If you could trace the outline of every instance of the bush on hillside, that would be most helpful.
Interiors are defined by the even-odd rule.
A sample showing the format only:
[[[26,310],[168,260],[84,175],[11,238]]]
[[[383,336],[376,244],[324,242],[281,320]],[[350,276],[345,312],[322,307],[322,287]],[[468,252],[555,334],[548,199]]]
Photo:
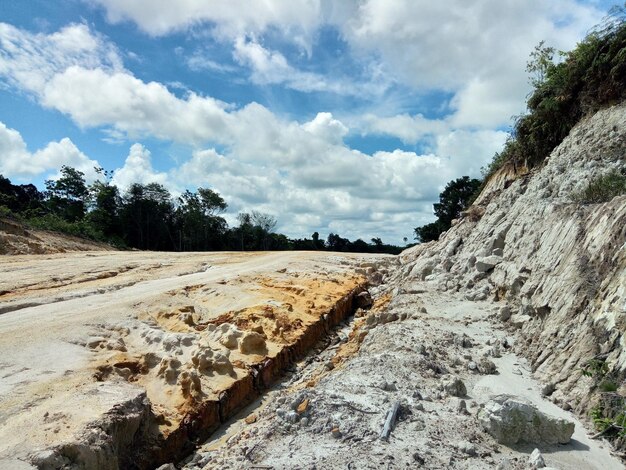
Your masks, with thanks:
[[[614,170],[612,172],[598,177],[589,182],[587,186],[579,192],[572,195],[572,201],[582,204],[594,204],[607,202],[620,195],[626,194],[626,176],[618,171]]]

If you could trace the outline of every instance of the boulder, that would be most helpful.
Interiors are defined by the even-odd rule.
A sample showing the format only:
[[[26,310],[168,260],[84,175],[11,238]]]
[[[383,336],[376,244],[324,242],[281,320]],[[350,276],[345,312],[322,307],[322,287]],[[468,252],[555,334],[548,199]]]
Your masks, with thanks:
[[[574,423],[561,418],[551,417],[541,412],[533,405],[518,398],[507,395],[499,395],[492,398],[478,414],[478,419],[481,426],[501,444],[512,445],[521,442],[536,444],[564,444],[569,442],[574,431]]]

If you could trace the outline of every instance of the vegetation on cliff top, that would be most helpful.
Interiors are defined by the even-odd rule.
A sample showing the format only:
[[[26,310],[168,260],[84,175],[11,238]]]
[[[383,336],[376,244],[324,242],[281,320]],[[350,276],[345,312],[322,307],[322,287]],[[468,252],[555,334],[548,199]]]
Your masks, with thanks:
[[[503,150],[495,155],[493,161],[485,170],[485,180],[498,169],[508,164],[518,168],[532,168],[541,164],[562,141],[580,119],[605,107],[622,102],[626,97],[626,7],[614,7],[605,21],[594,29],[571,52],[561,52],[540,43],[532,54],[526,70],[531,73],[531,83],[534,88],[527,101],[528,112],[515,118],[512,133]]]

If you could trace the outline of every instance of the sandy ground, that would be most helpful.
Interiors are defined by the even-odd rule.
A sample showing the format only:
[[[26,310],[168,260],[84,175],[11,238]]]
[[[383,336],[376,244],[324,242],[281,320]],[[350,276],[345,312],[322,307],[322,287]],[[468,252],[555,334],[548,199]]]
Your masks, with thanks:
[[[609,443],[588,438],[591,431],[572,414],[561,409],[540,394],[541,385],[534,380],[526,362],[512,352],[513,339],[496,320],[497,303],[468,301],[458,295],[439,292],[424,283],[398,287],[388,306],[385,297],[379,298],[379,307],[352,324],[336,331],[330,346],[299,364],[282,383],[253,406],[249,407],[220,434],[198,448],[197,453],[179,465],[185,468],[224,469],[256,468],[261,469],[377,469],[386,468],[527,469],[529,456],[534,448],[539,448],[547,466],[562,469],[624,469],[621,461],[611,455]],[[478,424],[477,413],[490,398],[502,393],[525,399],[550,416],[564,418],[575,423],[575,431],[568,445],[529,444],[501,445]],[[380,440],[380,434],[388,411],[395,402],[401,403],[399,418],[388,440]],[[443,385],[452,378],[461,378],[468,392],[461,399],[446,393]],[[496,373],[486,374],[470,369],[470,363],[479,361],[486,356],[496,365]],[[356,355],[341,356],[365,329],[367,333]],[[501,344],[497,358],[491,355],[495,344]]]
[[[357,266],[377,257],[320,253],[205,253],[93,252],[85,253],[0,257],[0,460],[25,458],[29,453],[74,440],[83,427],[111,409],[114,405],[147,389],[154,411],[166,417],[162,432],[167,433],[193,404],[218,394],[255,364],[290,344],[311,323],[351,289],[364,281],[364,269]]]

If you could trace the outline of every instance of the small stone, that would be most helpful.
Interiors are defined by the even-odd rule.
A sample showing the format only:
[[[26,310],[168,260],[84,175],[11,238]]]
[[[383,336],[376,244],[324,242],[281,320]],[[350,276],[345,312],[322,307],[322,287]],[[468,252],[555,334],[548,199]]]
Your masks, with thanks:
[[[301,402],[298,406],[296,410],[298,414],[302,414],[306,412],[308,410],[309,404],[309,399],[307,398]]]
[[[484,357],[479,360],[478,367],[478,371],[482,374],[495,374],[497,370],[496,366],[492,361],[487,358]]]
[[[535,448],[531,454],[528,460],[529,467],[532,469],[540,469],[546,467],[545,462],[543,457],[539,450],[540,449]]]
[[[338,427],[334,427],[331,431],[332,438],[333,437],[337,439],[341,437],[342,435],[342,434]]]
[[[491,271],[497,265],[502,262],[502,257],[493,255],[485,257],[479,258],[476,260],[475,267],[478,272],[485,273]]]
[[[496,467],[496,470],[511,470],[514,468],[513,467],[510,460],[507,458],[503,458]]]
[[[507,321],[510,319],[511,315],[511,310],[509,306],[503,306],[500,310],[498,314],[498,318],[502,321]]]
[[[458,446],[457,448],[462,452],[470,456],[475,456],[477,455],[477,451],[476,446],[468,442],[461,442]]]
[[[443,388],[449,395],[458,397],[462,397],[466,396],[467,392],[466,387],[462,380],[457,377],[453,378],[450,378],[443,382]]]
[[[257,416],[254,414],[252,414],[248,416],[244,419],[245,423],[249,425],[255,423],[257,420]]]
[[[466,414],[468,413],[467,409],[467,405],[465,400],[461,399],[457,401],[456,408],[457,413]]]
[[[541,392],[542,396],[550,396],[554,393],[555,389],[555,384],[551,383],[547,383],[547,384],[543,386]]]
[[[366,309],[370,308],[373,304],[373,301],[371,296],[369,292],[367,291],[363,291],[356,296],[355,302],[357,307],[359,308]]]
[[[478,365],[474,361],[470,361],[467,365],[467,368],[472,371],[476,371],[478,369]]]
[[[574,431],[575,424],[561,418],[552,417],[541,412],[533,405],[521,399],[507,395],[499,395],[492,398],[478,413],[478,420],[481,426],[501,444],[510,445],[520,442],[543,444],[565,444],[569,442]]]

